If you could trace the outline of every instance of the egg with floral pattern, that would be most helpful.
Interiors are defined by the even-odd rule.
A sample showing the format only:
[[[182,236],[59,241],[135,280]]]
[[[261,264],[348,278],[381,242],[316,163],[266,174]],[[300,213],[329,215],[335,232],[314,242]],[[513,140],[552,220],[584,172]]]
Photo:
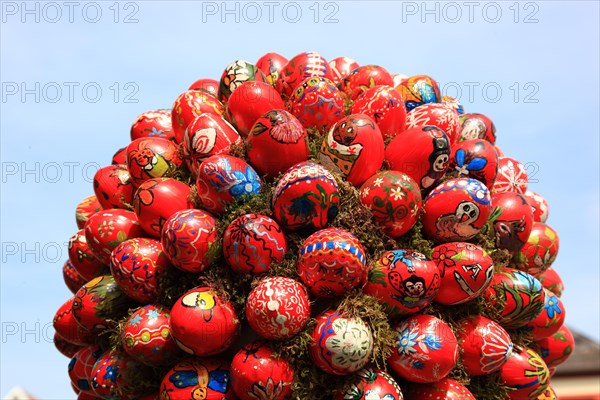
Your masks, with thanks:
[[[445,378],[439,381],[426,384],[411,385],[407,395],[407,399],[414,400],[476,400],[475,396],[464,385],[457,381],[449,378]]]
[[[538,276],[550,267],[557,257],[559,249],[559,237],[556,231],[548,225],[537,222],[534,223],[527,241],[522,247],[516,258],[517,258],[518,268],[534,276]]]
[[[365,65],[355,69],[342,80],[340,86],[341,89],[350,99],[355,100],[366,91],[371,88],[378,85],[393,86],[393,79],[390,73],[383,67],[376,65]]]
[[[281,55],[277,53],[273,52],[269,52],[260,57],[255,64],[258,69],[262,71],[266,78],[266,82],[268,82],[271,86],[275,87],[278,79],[283,69],[288,62],[288,59]]]
[[[522,249],[530,236],[533,226],[533,214],[531,208],[524,196],[518,193],[509,192],[503,193],[494,193],[492,196],[492,205],[495,209],[495,218],[493,223],[493,227],[496,240],[496,247],[500,249],[505,249],[514,254]]]
[[[544,287],[559,297],[561,296],[564,290],[564,284],[561,277],[555,269],[551,267],[548,268],[538,276],[538,278]]]
[[[309,77],[300,83],[291,94],[286,105],[286,109],[299,120],[305,128],[314,127],[322,132],[326,131],[336,122],[344,116],[344,101],[341,93],[334,83],[327,78],[319,77]]]
[[[468,113],[460,115],[460,133],[458,139],[460,141],[478,139],[482,139],[487,141],[492,144],[495,144],[496,140],[496,129],[494,124],[490,118],[482,114],[476,113]]]
[[[244,83],[250,81],[255,81],[268,82],[265,76],[255,65],[243,60],[236,60],[227,66],[222,75],[219,84],[218,99],[224,102],[228,100],[234,91]]]
[[[96,196],[92,195],[85,198],[77,205],[75,214],[76,218],[76,222],[78,229],[83,229],[89,217],[102,209],[102,207],[99,202]]]
[[[68,259],[63,265],[63,278],[66,285],[69,290],[74,294],[81,286],[87,282],[87,280],[81,276],[81,274],[77,271]]]
[[[442,103],[449,106],[455,110],[459,115],[464,114],[464,108],[463,106],[457,98],[450,96],[442,96]]]
[[[348,57],[340,56],[342,57],[337,57],[329,61],[328,65],[331,71],[332,79],[331,79],[336,85],[340,85],[344,78],[346,78],[351,72],[359,67],[359,64],[355,60]]]
[[[464,177],[478,180],[489,188],[494,184],[498,171],[498,157],[494,146],[484,140],[478,139],[468,140],[457,143],[452,146],[452,152],[448,166],[447,175],[455,177]]]
[[[565,308],[560,298],[550,291],[544,288],[545,296],[544,308],[540,314],[534,319],[521,328],[521,331],[527,332],[530,337],[534,340],[537,341],[550,336],[557,332],[564,323],[566,313]]]
[[[105,271],[105,266],[95,255],[88,243],[85,234],[85,230],[81,229],[72,236],[70,238],[68,244],[69,261],[75,270],[85,281],[84,283],[92,279],[104,271]]]
[[[134,387],[137,383],[136,376],[144,376],[148,371],[122,351],[114,350],[109,350],[101,355],[94,365],[91,377],[91,385],[95,394],[106,400],[116,400],[132,398],[139,398],[141,393],[136,393]]]
[[[365,114],[372,118],[379,128],[382,134],[385,139],[394,137],[399,133],[406,130],[406,111],[403,99],[397,91],[390,86],[380,85],[371,88],[367,90],[357,98],[352,107],[352,114]]]
[[[132,200],[134,189],[133,181],[130,177],[127,167],[123,165],[110,165],[99,169],[95,174],[93,180],[94,191],[99,202],[104,209],[117,208],[121,208],[126,209],[130,207]]]
[[[562,325],[555,333],[545,338],[539,340],[532,346],[541,356],[548,367],[557,367],[565,362],[572,355],[575,345],[575,340],[570,330],[566,325]]]
[[[454,145],[458,141],[458,137],[460,130],[459,114],[453,109],[451,107],[441,103],[430,103],[418,106],[407,113],[406,118],[406,129],[428,126],[435,126],[443,130],[448,136],[451,145]]]
[[[333,75],[330,70],[326,60],[318,53],[314,52],[303,52],[295,56],[289,60],[280,73],[275,87],[284,99],[290,97],[297,87],[305,80],[312,77],[333,79]]]
[[[532,208],[535,222],[545,223],[548,217],[549,211],[549,206],[547,201],[540,195],[534,192],[530,191],[526,191],[524,195],[527,200],[529,204]]]
[[[178,147],[172,141],[157,137],[144,137],[132,141],[127,147],[127,168],[134,185],[139,185],[149,179],[173,176],[177,168],[182,162],[178,154]]]
[[[550,379],[548,367],[540,356],[534,350],[515,347],[511,355],[499,371],[500,384],[506,387],[510,399],[519,400],[524,400],[535,399],[547,389]]]
[[[403,400],[403,393],[397,382],[388,374],[382,370],[375,368],[366,367],[355,373],[355,377],[352,381],[348,389],[344,392],[339,392],[334,396],[333,400]]]
[[[131,126],[130,132],[131,140],[134,140],[143,137],[158,137],[170,140],[175,140],[175,135],[172,128],[171,109],[160,109],[158,110],[146,111],[139,115]]]
[[[220,116],[224,113],[223,106],[218,99],[211,94],[205,91],[195,90],[187,90],[178,96],[173,105],[172,112],[172,126],[176,143],[181,143],[185,135],[185,131],[191,122],[200,115],[204,113],[208,113]]]
[[[98,345],[89,345],[81,349],[74,355],[69,364],[68,369],[68,373],[72,384],[81,392],[92,394],[94,393],[91,385],[91,381],[94,364],[103,353]]]
[[[520,162],[513,158],[507,157],[498,157],[498,173],[495,182],[491,189],[495,192],[499,193],[508,192],[514,192],[523,194],[527,191],[528,181],[528,175],[525,166]]]
[[[160,385],[160,400],[167,400],[194,399],[211,400],[235,400],[236,396],[232,386],[230,366],[230,363],[218,358],[189,358],[174,365],[167,373],[164,377]]]
[[[404,80],[397,86],[395,88],[401,95],[404,100],[407,111],[409,111],[421,105],[429,103],[437,103],[441,102],[441,96],[439,87],[436,81],[427,75],[415,75]]]
[[[62,340],[75,345],[81,346],[92,343],[93,338],[92,334],[89,330],[78,324],[73,314],[72,310],[74,299],[73,296],[63,303],[56,312],[53,319],[53,327],[55,331],[59,336],[58,343]]]

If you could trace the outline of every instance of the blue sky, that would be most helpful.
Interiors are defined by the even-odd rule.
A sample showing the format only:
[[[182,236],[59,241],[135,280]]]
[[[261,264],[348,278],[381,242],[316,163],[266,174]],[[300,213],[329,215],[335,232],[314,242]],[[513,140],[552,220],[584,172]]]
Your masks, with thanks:
[[[219,78],[226,65],[239,58],[254,61],[271,50],[289,57],[303,51],[319,51],[327,60],[342,55],[356,59],[361,64],[380,64],[396,74],[430,74],[453,96],[460,87],[465,110],[489,115],[497,126],[498,143],[505,153],[527,164],[531,177],[530,188],[546,197],[550,204],[549,224],[558,231],[562,245],[555,266],[564,279],[568,325],[598,340],[599,336],[599,100],[599,39],[598,3],[594,1],[479,2],[470,10],[464,2],[438,3],[376,1],[251,3],[226,3],[230,13],[226,13],[221,2],[166,1],[108,2],[77,2],[72,10],[62,3],[2,2],[1,51],[1,230],[2,254],[0,303],[2,326],[0,396],[19,384],[44,399],[74,398],[67,377],[67,359],[53,349],[51,322],[54,312],[70,295],[62,281],[61,266],[67,256],[66,241],[76,231],[74,208],[81,199],[93,193],[91,180],[96,169],[109,163],[114,151],[128,143],[130,125],[141,111],[171,106],[175,98],[195,80],[204,77]]]

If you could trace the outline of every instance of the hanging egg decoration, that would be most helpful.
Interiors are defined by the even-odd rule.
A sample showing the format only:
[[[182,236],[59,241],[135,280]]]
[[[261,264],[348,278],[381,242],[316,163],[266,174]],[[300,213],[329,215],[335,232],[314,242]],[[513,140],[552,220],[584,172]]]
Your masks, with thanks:
[[[545,338],[539,340],[532,346],[542,357],[547,366],[553,368],[557,367],[565,362],[572,354],[575,347],[575,340],[571,332],[566,325],[562,325],[555,333]]]
[[[103,352],[98,345],[90,345],[84,347],[76,352],[70,362],[68,368],[68,372],[72,385],[80,392],[91,394],[94,394],[91,384],[93,369],[94,365]]]
[[[151,137],[147,138],[140,138],[133,141],[127,146],[127,168],[134,185],[138,186],[148,179],[166,177],[172,176],[176,169],[181,163],[178,153],[178,148],[172,141],[157,137]]]
[[[459,114],[453,109],[451,107],[441,103],[429,103],[418,106],[407,113],[406,118],[406,129],[428,126],[435,126],[441,129],[447,134],[451,145],[454,145],[458,140],[460,128]]]
[[[415,75],[404,80],[397,86],[395,88],[401,95],[405,102],[406,110],[409,111],[421,105],[429,103],[437,103],[441,102],[440,90],[436,81],[426,75]]]
[[[549,206],[547,201],[540,195],[534,192],[530,191],[526,191],[524,195],[527,200],[529,204],[532,208],[535,222],[545,223],[548,217],[549,211]]]
[[[465,114],[464,113],[464,108],[463,106],[457,98],[450,96],[442,96],[442,103],[447,105],[454,109],[459,115]]]
[[[308,78],[314,77],[332,80],[333,76],[326,61],[319,53],[313,52],[303,52],[291,58],[280,73],[275,87],[285,100],[290,97],[297,87]]]
[[[555,294],[544,288],[545,295],[544,308],[540,314],[534,319],[520,329],[525,332],[535,341],[537,341],[550,336],[557,332],[564,323],[566,313],[565,308],[561,300]]]
[[[111,165],[99,169],[95,174],[93,180],[94,191],[98,201],[104,209],[119,208],[128,209],[132,202],[134,187],[126,166],[122,165]]]
[[[331,80],[338,86],[351,72],[359,67],[359,64],[354,60],[348,57],[340,56],[342,57],[337,57],[329,61],[328,64],[331,72],[332,78]]]
[[[58,336],[55,339],[55,344],[58,346],[65,342],[75,346],[84,346],[93,342],[92,332],[79,324],[73,314],[72,310],[74,299],[75,298],[71,297],[59,307],[54,316],[53,321],[53,328]],[[65,346],[62,347],[66,350]],[[70,355],[71,358],[74,355]]]
[[[102,209],[102,207],[95,195],[91,195],[82,200],[76,207],[76,211],[75,216],[78,229],[83,229],[89,217]]]
[[[494,123],[485,115],[477,113],[469,113],[460,115],[460,133],[458,139],[460,141],[479,139],[485,140],[493,145],[496,141],[496,129]]]
[[[546,224],[536,222],[533,225],[527,241],[522,247],[516,257],[518,265],[518,268],[532,275],[537,277],[551,266],[557,257],[559,249],[559,237],[556,231]]]
[[[515,347],[511,355],[499,371],[500,383],[507,388],[510,399],[519,400],[524,400],[535,399],[547,389],[550,379],[548,367],[539,355],[531,349],[524,349]]]
[[[189,86],[188,90],[193,90],[202,92],[203,94],[211,96],[217,99],[218,97],[219,81],[209,78],[202,78],[195,81]]]
[[[376,65],[367,65],[356,68],[341,81],[340,87],[349,99],[355,100],[371,87],[382,85],[389,86],[393,86],[393,79],[390,73],[383,67]]]
[[[306,127],[314,127],[322,132],[326,131],[337,121],[344,116],[344,101],[341,93],[334,83],[328,79],[322,77],[314,76],[306,79],[297,86],[290,96],[285,108],[293,115]]]
[[[355,373],[355,377],[346,391],[337,393],[333,399],[336,400],[370,400],[374,399],[387,400],[403,400],[403,392],[398,384],[389,374],[382,370],[375,368],[366,367]]]
[[[209,400],[235,400],[236,396],[232,386],[231,378],[230,363],[218,358],[189,358],[174,365],[165,375],[160,385],[160,400],[167,400],[194,399]]]
[[[367,90],[357,98],[353,105],[351,110],[352,114],[364,114],[370,117],[376,123],[385,139],[392,138],[406,129],[406,109],[402,97],[396,90],[389,86],[379,85],[371,88]]]
[[[87,282],[87,280],[81,276],[81,274],[76,270],[71,262],[68,259],[63,265],[63,278],[66,285],[69,290],[74,294],[81,286]]]
[[[227,66],[221,76],[219,87],[218,96],[219,100],[224,102],[228,100],[233,92],[245,82],[252,81],[268,82],[266,76],[254,65],[244,60],[236,60]]]
[[[507,192],[503,193],[494,193],[492,196],[492,207],[497,208],[500,213],[494,221],[493,225],[496,241],[496,247],[500,249],[505,249],[514,254],[522,249],[530,236],[533,226],[533,214],[529,205],[523,195],[512,192]]]
[[[494,146],[485,140],[477,139],[472,140],[467,140],[457,143],[452,146],[452,152],[448,167],[447,175],[459,178],[470,178],[478,180],[484,184],[488,188],[493,186],[498,172],[498,157]]]
[[[178,96],[173,105],[172,110],[172,126],[175,137],[175,143],[182,143],[187,128],[192,121],[200,115],[204,113],[208,113],[220,116],[224,113],[223,106],[219,100],[211,94],[205,91],[195,90],[187,90]]]
[[[172,128],[171,109],[160,109],[158,110],[146,111],[139,115],[131,126],[130,133],[131,139],[132,141],[143,137],[157,137],[175,141],[175,135]]]
[[[276,83],[283,69],[288,62],[288,59],[281,55],[277,53],[273,52],[269,52],[260,57],[256,63],[256,67],[265,75],[267,84],[268,83],[275,88]]]
[[[69,262],[77,273],[87,282],[95,277],[105,270],[105,265],[97,259],[87,241],[84,229],[82,229],[77,232],[69,239],[68,246]]]
[[[499,156],[498,161],[498,173],[495,182],[491,189],[495,192],[499,193],[508,192],[514,192],[523,194],[527,191],[528,181],[528,175],[525,166],[520,162],[512,158],[508,157]]]
[[[561,277],[555,269],[551,267],[548,268],[538,276],[538,278],[543,286],[543,287],[547,289],[559,297],[561,296],[564,290],[564,284]]]

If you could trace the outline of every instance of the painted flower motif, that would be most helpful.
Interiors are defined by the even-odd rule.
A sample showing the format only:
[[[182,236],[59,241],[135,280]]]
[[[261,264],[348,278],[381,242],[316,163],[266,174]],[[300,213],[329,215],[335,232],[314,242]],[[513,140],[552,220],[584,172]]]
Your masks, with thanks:
[[[325,347],[331,352],[333,365],[349,371],[356,371],[363,367],[367,362],[372,348],[372,335],[368,327],[361,321],[345,318],[338,318],[332,322],[332,327],[334,334],[327,338],[325,342]]]
[[[549,296],[545,305],[545,309],[547,314],[550,319],[554,319],[556,315],[557,314],[561,314],[562,312],[558,304],[558,300],[557,296],[552,295],[554,296]]]
[[[422,343],[430,349],[435,351],[440,350],[442,346],[441,343],[440,338],[435,335],[431,334],[429,334],[423,339]]]
[[[99,225],[98,230],[99,234],[101,238],[104,238],[112,234],[113,230],[114,232],[114,227],[112,221],[104,221]]]
[[[381,178],[376,178],[376,179],[373,184],[374,187],[380,187],[383,182],[383,179]]]
[[[367,187],[365,187],[362,192],[362,197],[367,197],[369,195],[370,189]]]
[[[154,126],[149,134],[150,137],[155,136],[162,137],[166,137],[167,135],[162,132],[164,131],[160,130],[157,130]]]
[[[136,326],[140,323],[142,319],[140,315],[135,315],[134,317],[130,319],[129,324],[131,326]]]
[[[446,268],[450,268],[456,265],[455,261],[451,258],[457,254],[457,251],[448,249],[446,246],[440,246],[435,249],[432,254],[432,259],[435,261],[440,272],[443,274]]]
[[[416,352],[415,346],[417,345],[417,341],[418,333],[415,325],[412,330],[407,326],[399,333],[398,337],[397,346],[398,354],[408,356]]]
[[[157,319],[159,317],[159,313],[158,310],[149,310],[148,313],[148,318],[151,320]]]
[[[232,172],[236,183],[231,186],[230,192],[232,196],[236,197],[244,195],[254,194],[258,194],[261,188],[261,184],[257,175],[250,167],[247,167],[245,173],[237,170]]]
[[[275,400],[280,398],[284,388],[282,380],[279,383],[275,384],[271,377],[269,377],[266,383],[259,382],[253,383],[251,391],[247,392],[248,397],[255,400]]]
[[[406,196],[407,195],[403,192],[401,187],[391,188],[391,195],[395,201],[396,201],[400,199],[404,199]]]

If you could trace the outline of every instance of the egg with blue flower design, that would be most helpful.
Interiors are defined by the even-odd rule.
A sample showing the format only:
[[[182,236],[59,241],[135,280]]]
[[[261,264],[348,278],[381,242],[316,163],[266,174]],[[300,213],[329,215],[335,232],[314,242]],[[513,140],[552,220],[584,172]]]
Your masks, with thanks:
[[[492,187],[496,178],[498,171],[498,156],[494,146],[482,139],[476,139],[472,140],[466,140],[458,143],[452,147],[452,152],[448,166],[447,175],[455,177],[462,177],[476,179],[483,183],[487,187]]]

